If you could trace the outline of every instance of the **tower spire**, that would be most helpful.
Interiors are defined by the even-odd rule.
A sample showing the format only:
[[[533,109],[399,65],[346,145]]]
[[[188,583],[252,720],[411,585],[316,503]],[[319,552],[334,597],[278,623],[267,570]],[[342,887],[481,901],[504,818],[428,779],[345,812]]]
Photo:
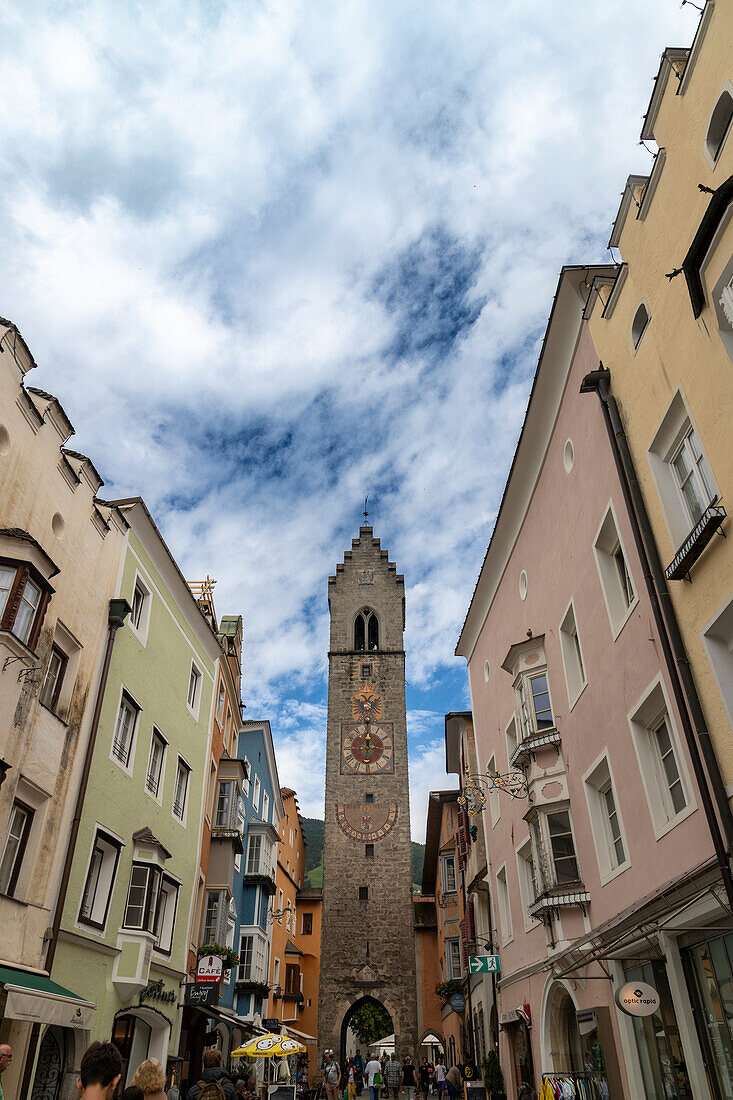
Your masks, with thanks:
[[[365,497],[364,505],[364,509],[363,513],[366,527],[368,524],[368,512],[367,508],[368,498],[368,493]]]

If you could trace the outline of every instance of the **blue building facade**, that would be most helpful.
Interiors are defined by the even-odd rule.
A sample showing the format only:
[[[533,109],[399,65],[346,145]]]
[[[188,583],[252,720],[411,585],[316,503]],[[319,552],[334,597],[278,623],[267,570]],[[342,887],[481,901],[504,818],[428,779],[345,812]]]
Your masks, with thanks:
[[[222,987],[220,1005],[231,1009],[241,1018],[250,1021],[258,1014],[266,1016],[269,990],[268,982],[272,929],[272,912],[275,890],[279,823],[284,814],[271,730],[269,721],[250,721],[243,723],[238,740],[238,759],[245,761],[248,778],[242,789],[238,809],[243,841],[241,854],[236,857],[231,899],[227,916],[227,942],[239,955],[239,966],[232,969]]]

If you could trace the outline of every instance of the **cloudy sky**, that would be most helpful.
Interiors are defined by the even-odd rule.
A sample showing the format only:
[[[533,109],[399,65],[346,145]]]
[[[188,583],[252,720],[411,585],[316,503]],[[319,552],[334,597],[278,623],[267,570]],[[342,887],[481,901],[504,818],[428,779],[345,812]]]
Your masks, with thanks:
[[[699,13],[670,0],[300,0],[118,3],[25,1],[3,7],[0,131],[0,313],[17,323],[41,368],[30,382],[58,394],[78,432],[73,445],[92,456],[112,497],[142,493],[188,577],[214,576],[218,613],[243,613],[246,626],[245,699],[250,717],[270,717],[277,735],[281,781],[297,788],[304,813],[321,817],[327,635],[326,582],[358,528],[367,491],[374,528],[408,583],[407,666],[414,838],[423,839],[426,790],[443,785],[443,713],[467,706],[465,666],[452,653],[489,536],[525,406],[534,364],[561,264],[608,259],[605,247],[626,174],[648,170],[652,158],[637,140],[662,48],[691,42]]]

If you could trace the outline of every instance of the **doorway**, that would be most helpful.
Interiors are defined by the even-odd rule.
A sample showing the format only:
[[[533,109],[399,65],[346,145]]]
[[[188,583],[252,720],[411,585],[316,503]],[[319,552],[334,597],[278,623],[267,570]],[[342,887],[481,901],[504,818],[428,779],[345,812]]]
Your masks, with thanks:
[[[394,1025],[392,1017],[382,1002],[375,998],[367,995],[359,999],[352,1004],[343,1018],[340,1035],[340,1066],[344,1066],[348,1057],[353,1056],[352,1046],[359,1049],[365,1064],[372,1055],[372,1044],[378,1058],[381,1053],[380,1040],[392,1037],[390,1047],[394,1050]]]
[[[66,1036],[64,1030],[56,1025],[46,1027],[40,1046],[31,1095],[31,1100],[59,1100],[66,1058]]]

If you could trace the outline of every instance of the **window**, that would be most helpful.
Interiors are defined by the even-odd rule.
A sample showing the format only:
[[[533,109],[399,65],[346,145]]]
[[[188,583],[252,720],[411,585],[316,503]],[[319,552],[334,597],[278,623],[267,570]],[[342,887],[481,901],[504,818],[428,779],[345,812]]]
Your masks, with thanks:
[[[237,973],[237,981],[250,981],[267,982],[267,941],[257,932],[241,932],[240,937],[239,966]]]
[[[374,843],[366,843],[365,846],[365,857],[369,859],[374,859]]]
[[[513,937],[509,896],[506,869],[506,864],[497,873],[496,877],[497,887],[497,897],[501,932],[503,945],[507,944]]]
[[[216,829],[229,830],[234,829],[237,805],[237,794],[236,785],[232,779],[218,782],[217,802],[214,823]]]
[[[292,848],[294,840],[293,828],[290,828],[289,833],[289,844],[291,848]]]
[[[207,890],[206,895],[203,937],[203,947],[215,943],[224,944],[227,936],[227,915],[226,890]]]
[[[280,968],[281,960],[277,958],[273,960],[273,988],[278,988],[280,984]]]
[[[364,798],[365,796],[365,804],[374,804],[374,794],[371,792],[366,792]]]
[[[661,837],[694,809],[690,784],[675,727],[671,717],[660,677],[629,719],[656,837]]]
[[[554,870],[554,879],[556,886],[579,881],[579,872],[569,814],[567,810],[547,814],[546,818],[550,841],[550,845]]]
[[[591,829],[598,859],[601,882],[605,884],[628,866],[628,859],[622,823],[618,807],[607,754],[598,760],[584,777],[586,795],[591,823]]]
[[[621,541],[613,507],[610,503],[596,535],[594,543],[594,553],[612,633],[615,640],[628,619],[631,611],[638,601],[636,595],[625,551]]]
[[[285,994],[294,995],[300,993],[300,967],[296,964],[286,964]]]
[[[131,770],[132,764],[132,753],[135,735],[140,709],[131,697],[123,690],[118,711],[112,745],[111,755],[126,769]]]
[[[249,839],[247,865],[247,874],[256,874],[260,872],[262,837],[258,835],[251,835]]]
[[[277,919],[279,924],[282,924],[282,918],[284,911],[284,893],[281,888],[278,893],[278,910],[280,914]]]
[[[68,661],[67,655],[54,644],[51,651],[41,694],[40,701],[48,708],[55,711],[58,701],[65,674]]]
[[[698,522],[714,497],[711,480],[707,468],[706,463],[693,428],[689,427],[671,461],[679,489],[690,519],[692,527]]]
[[[646,303],[641,302],[636,309],[632,322],[631,329],[631,342],[635,352],[638,347],[643,336],[650,319],[650,315]]]
[[[220,683],[218,691],[216,715],[218,723],[221,725],[224,713],[225,697],[225,690],[224,685]]]
[[[150,591],[139,575],[135,581],[132,599],[132,608],[129,620],[130,626],[145,645],[149,625],[151,596]]]
[[[456,882],[456,868],[455,857],[452,853],[441,857],[441,873],[442,893],[449,893],[456,892],[457,887]]]
[[[0,627],[10,631],[22,642],[32,649],[36,646],[43,616],[51,591],[44,579],[26,563],[7,561],[0,562]]]
[[[535,927],[539,922],[528,914],[528,907],[534,902],[541,892],[539,888],[535,871],[534,855],[531,840],[529,836],[522,845],[517,848],[517,860],[520,890],[525,930]]]
[[[267,824],[269,820],[269,797],[267,793],[263,791],[262,798],[262,820]]]
[[[497,823],[500,816],[500,812],[499,791],[493,786],[489,792],[488,798],[491,822],[493,828]],[[487,773],[494,776],[497,772],[496,759],[493,755],[487,764]]]
[[[152,734],[151,744],[146,777],[146,789],[154,798],[159,799],[162,787],[163,768],[167,743],[161,733],[154,726]]]
[[[730,724],[733,728],[733,599],[716,616],[712,623],[703,632],[703,640],[715,677]]]
[[[361,679],[364,681],[368,680],[372,674],[372,664],[361,664]]]
[[[176,773],[173,803],[173,815],[181,821],[184,821],[187,802],[187,795],[191,768],[179,755]]]
[[[259,807],[261,786],[259,776],[256,776],[254,781],[253,804],[254,811],[257,812],[259,811]]]
[[[199,705],[201,678],[201,673],[193,663],[190,672],[187,699],[188,707],[192,712],[197,713]]]
[[[105,925],[112,894],[122,845],[119,840],[98,829],[95,835],[87,874],[83,890],[78,918],[79,922],[102,929]]]
[[[16,800],[13,805],[10,816],[9,826],[2,858],[0,865],[0,893],[13,897],[14,895],[34,816],[33,810],[28,806]]]
[[[582,652],[579,639],[573,603],[571,601],[560,627],[560,639],[569,703],[571,710],[587,683]]]
[[[515,689],[518,705],[519,717],[523,740],[536,734],[554,728],[554,720],[551,705],[548,682],[546,672],[530,675],[523,674],[515,684]]]
[[[358,891],[358,897],[360,901],[364,901],[368,900],[369,895],[367,886],[359,886]]]
[[[375,651],[379,649],[379,628],[377,616],[370,609],[365,608],[357,614],[354,626],[354,648],[356,652]]]
[[[512,758],[517,746],[517,727],[516,718],[513,717],[506,728],[505,735],[507,750],[507,758],[508,768],[512,769]],[[519,770],[515,768],[512,770]]]
[[[133,863],[123,923],[124,927],[154,932],[161,875],[161,870],[157,866]]]
[[[446,976],[448,980],[459,979],[462,977],[462,969],[460,943],[459,938],[445,938],[446,967]]]
[[[706,510],[718,497],[718,491],[698,433],[693,423],[682,392],[678,390],[671,402],[656,433],[648,452],[649,461],[664,512],[672,544],[675,549],[685,542],[692,529]]]
[[[721,92],[711,114],[706,135],[704,149],[709,163],[714,166],[719,156],[733,121],[733,89],[727,81],[727,87]]]
[[[171,954],[179,889],[179,883],[164,874],[158,900],[155,928],[155,932],[157,939],[156,949],[167,955]]]
[[[302,916],[302,935],[312,935],[313,916],[312,913],[304,913]]]

